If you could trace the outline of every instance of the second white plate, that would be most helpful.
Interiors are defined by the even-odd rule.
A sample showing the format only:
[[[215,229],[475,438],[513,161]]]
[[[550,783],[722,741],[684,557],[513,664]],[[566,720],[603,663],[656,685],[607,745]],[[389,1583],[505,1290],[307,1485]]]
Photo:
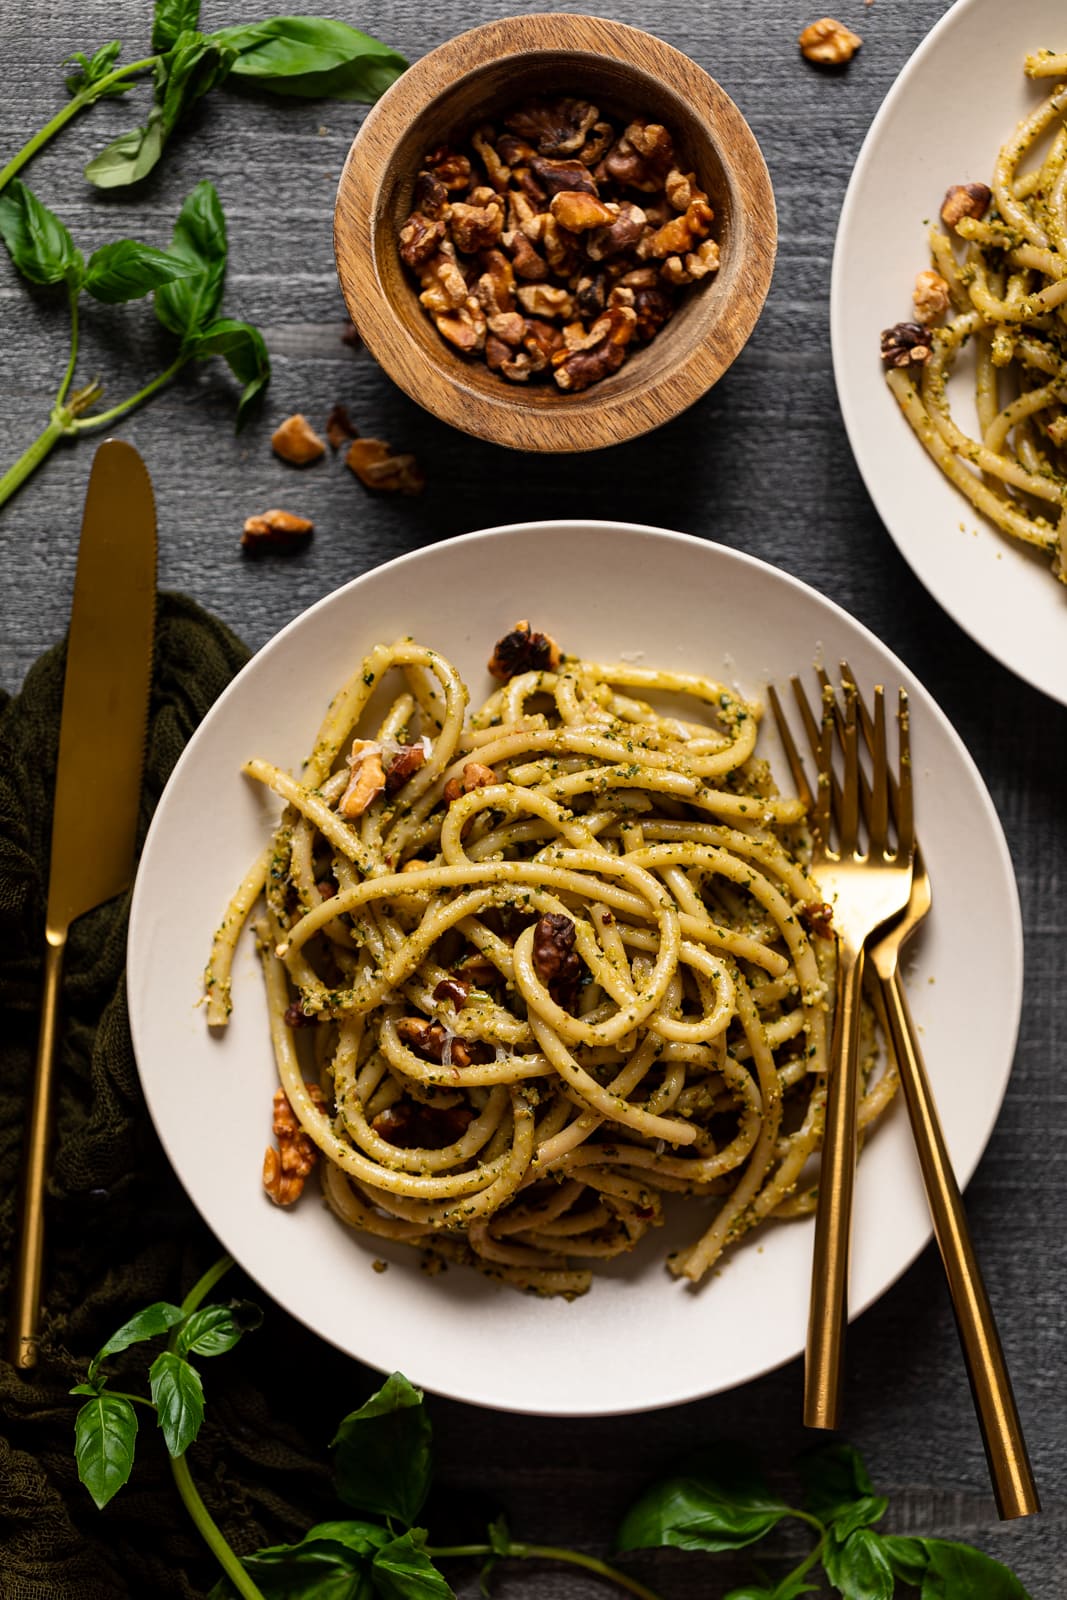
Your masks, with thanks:
[[[831,295],[831,325],[835,378],[850,443],[869,492],[889,532],[919,579],[956,622],[999,661],[1058,701],[1067,704],[1067,588],[1051,574],[1049,558],[1024,547],[981,517],[936,467],[903,419],[885,382],[878,350],[881,329],[913,316],[910,297],[916,273],[929,265],[927,227],[951,184],[990,180],[996,154],[1018,123],[1051,88],[1051,81],[1030,82],[1023,76],[1024,55],[1041,47],[1067,49],[1067,17],[1062,0],[958,0],[919,47],[888,94],[860,151],[843,205],[834,256]],[[953,386],[953,402],[967,426],[967,397],[963,380]]]
[[[224,1039],[210,1037],[197,1002],[211,935],[240,876],[262,848],[272,808],[239,767],[255,753],[298,771],[329,698],[371,644],[411,633],[455,661],[478,700],[492,685],[484,666],[495,640],[521,616],[550,631],[570,651],[719,675],[757,699],[768,682],[845,654],[863,684],[903,682],[912,695],[918,824],[934,887],[935,907],[908,968],[909,990],[957,1174],[966,1182],[988,1139],[1008,1081],[1021,1005],[1022,950],[1019,909],[1008,852],[991,802],[965,749],[931,698],[874,636],[820,595],[780,571],[723,547],[659,530],[610,523],[556,522],[474,533],[396,560],[332,594],[284,629],[235,680],[190,742],[160,802],[142,859],[131,914],[128,980],[133,1038],[147,1102],[168,1156],[208,1225],[268,1294],[331,1343],[381,1370],[397,1369],[434,1392],[510,1410],[566,1416],[652,1409],[737,1385],[799,1353],[804,1343],[812,1243],[810,1223],[768,1225],[740,1248],[696,1292],[670,1278],[663,1229],[598,1277],[590,1293],[572,1304],[523,1296],[464,1268],[427,1278],[412,1251],[352,1235],[310,1192],[291,1213],[275,1208],[263,1193],[259,1177],[276,1078],[256,957],[246,937],[235,968],[233,1019]],[[926,1244],[930,1226],[903,1107],[897,1105],[867,1145],[859,1165],[852,1302],[858,1311],[883,1291]],[[680,1229],[691,1238],[705,1225],[702,1202],[682,1202]],[[764,731],[769,755],[779,755],[771,730]]]

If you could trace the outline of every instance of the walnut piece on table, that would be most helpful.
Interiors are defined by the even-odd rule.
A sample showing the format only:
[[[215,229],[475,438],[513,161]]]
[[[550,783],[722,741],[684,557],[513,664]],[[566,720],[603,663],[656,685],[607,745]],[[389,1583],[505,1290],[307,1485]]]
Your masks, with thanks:
[[[293,465],[302,466],[321,458],[326,452],[326,445],[303,414],[294,414],[283,421],[274,432],[271,439],[272,449],[280,458]]]
[[[268,549],[281,554],[292,554],[306,547],[315,526],[311,520],[281,509],[275,508],[246,519],[240,545],[249,555],[258,556]]]
[[[425,486],[425,478],[413,454],[394,454],[388,441],[358,437],[352,443],[345,457],[346,464],[368,489],[384,492],[397,492],[407,495],[419,494]]]
[[[862,39],[835,18],[823,17],[810,24],[799,36],[798,41],[801,52],[808,60],[825,65],[842,65],[850,61],[862,44]]]

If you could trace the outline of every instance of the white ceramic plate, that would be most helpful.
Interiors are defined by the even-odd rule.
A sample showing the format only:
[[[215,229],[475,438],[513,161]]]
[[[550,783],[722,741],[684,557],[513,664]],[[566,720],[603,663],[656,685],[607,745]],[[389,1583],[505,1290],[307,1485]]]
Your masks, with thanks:
[[[147,1101],[163,1144],[189,1194],[222,1243],[272,1297],[323,1337],[380,1370],[396,1369],[433,1391],[504,1409],[552,1414],[599,1414],[659,1407],[734,1386],[794,1356],[803,1346],[811,1247],[810,1222],[765,1227],[696,1292],[666,1273],[664,1228],[573,1304],[524,1296],[463,1268],[430,1279],[410,1251],[353,1235],[310,1192],[292,1212],[275,1209],[259,1187],[275,1078],[256,956],[247,937],[236,960],[233,1019],[224,1039],[210,1037],[196,1000],[212,932],[239,877],[261,848],[272,809],[261,788],[240,776],[240,762],[257,752],[298,771],[326,704],[357,659],[376,641],[410,632],[455,660],[477,698],[492,687],[484,666],[494,641],[523,615],[574,651],[721,675],[750,695],[821,657],[832,663],[845,653],[863,682],[903,682],[912,693],[919,826],[935,889],[935,909],[914,960],[909,988],[957,1172],[968,1179],[991,1131],[1009,1076],[1020,1008],[1022,952],[1018,903],[1008,852],[988,795],[957,736],[928,695],[870,633],[813,590],[750,557],[682,535],[610,523],[543,523],[470,534],[396,560],[337,591],[287,626],[233,682],[189,744],[160,803],[143,855],[132,909],[128,974],[133,1037]],[[860,1160],[852,1306],[867,1306],[908,1265],[927,1240],[930,1228],[902,1107],[896,1107]],[[683,1235],[694,1237],[704,1225],[700,1201],[681,1205]]]
[[[1051,88],[1051,80],[1029,82],[1022,71],[1024,55],[1040,47],[1067,49],[1067,12],[1060,0],[958,0],[915,52],[886,98],[863,144],[847,191],[837,234],[831,289],[831,326],[835,375],[844,421],[861,473],[887,529],[920,580],[958,624],[1003,664],[1062,703],[1067,703],[1067,588],[1052,576],[1048,558],[1026,548],[987,522],[941,474],[903,419],[885,383],[879,356],[879,331],[900,320],[912,320],[911,294],[916,272],[929,265],[926,224],[937,216],[944,193],[954,183],[990,181],[995,155],[1017,124]],[[973,403],[963,361],[951,388],[953,408],[964,427],[975,427]]]

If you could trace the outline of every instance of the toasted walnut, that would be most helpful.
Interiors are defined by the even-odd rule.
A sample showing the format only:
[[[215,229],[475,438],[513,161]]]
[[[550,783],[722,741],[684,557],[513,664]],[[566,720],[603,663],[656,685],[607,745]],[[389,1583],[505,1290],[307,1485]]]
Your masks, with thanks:
[[[718,243],[711,239],[706,239],[697,247],[696,251],[688,253],[685,258],[685,265],[692,279],[698,280],[718,270],[720,263],[720,253]]]
[[[525,318],[522,345],[532,355],[541,355],[546,366],[553,356],[564,344],[562,331],[549,323],[537,318]]]
[[[529,622],[525,619],[516,623],[513,629],[496,642],[488,664],[488,673],[504,683],[517,675],[531,671],[556,671],[562,658],[558,644],[545,633],[531,629]]]
[[[425,158],[425,167],[449,193],[468,188],[471,177],[471,164],[469,158],[453,149],[446,144],[441,144],[428,152]]]
[[[575,925],[571,917],[558,913],[549,913],[542,916],[535,925],[533,937],[533,968],[557,1004],[567,1010],[573,1006],[580,986],[583,964],[575,948],[576,932]]]
[[[425,486],[425,478],[412,454],[393,454],[390,445],[384,440],[358,438],[353,441],[345,457],[346,464],[367,488],[383,492],[397,492],[408,495],[420,493]]]
[[[531,284],[518,288],[517,297],[522,307],[529,316],[550,318],[561,317],[569,318],[573,315],[574,307],[573,297],[567,290],[545,284]]]
[[[294,414],[281,423],[271,436],[272,449],[281,458],[292,465],[304,465],[322,457],[327,447],[303,414]]]
[[[631,307],[610,305],[589,334],[598,336],[591,347],[570,352],[556,367],[553,375],[558,386],[567,392],[578,392],[618,370],[625,358],[626,348],[632,339],[637,323],[636,313]]]
[[[431,314],[446,313],[464,305],[468,297],[468,290],[466,280],[457,263],[454,247],[447,240],[435,256],[419,269],[419,280],[423,290],[418,299]]]
[[[482,125],[471,137],[471,143],[482,162],[490,185],[499,193],[503,193],[507,190],[511,175],[510,165],[502,158],[494,144],[494,131],[490,125]]]
[[[618,215],[612,223],[589,234],[585,242],[586,253],[592,261],[599,262],[617,258],[624,252],[632,249],[642,237],[648,221],[646,211],[632,202],[621,202],[618,207]]]
[[[982,183],[976,182],[949,187],[941,206],[940,215],[946,225],[954,228],[964,216],[980,220],[985,214],[992,198],[991,189]]]
[[[333,406],[328,416],[325,430],[327,438],[332,448],[336,450],[349,441],[358,437],[358,430],[352,422],[347,409],[343,404],[338,403]]]
[[[465,1040],[451,1033],[441,1024],[421,1018],[408,1017],[397,1020],[396,1031],[401,1040],[423,1058],[457,1068],[464,1068],[474,1062],[483,1062],[492,1058],[494,1050],[478,1040]]]
[[[714,214],[706,200],[698,198],[691,201],[686,211],[654,231],[642,242],[649,257],[662,258],[677,254],[682,255],[695,249],[696,245],[708,235]]]
[[[448,191],[443,183],[435,173],[427,170],[421,170],[416,177],[413,196],[413,209],[434,220],[443,218],[448,204]]]
[[[932,324],[945,314],[950,305],[949,284],[938,272],[929,269],[918,272],[913,293],[913,304],[918,321],[923,324]]]
[[[448,219],[453,241],[458,249],[467,253],[488,249],[498,242],[504,230],[504,207],[498,196],[494,198],[494,202],[483,205],[465,204],[457,201],[451,205]]]
[[[245,522],[240,545],[251,555],[258,555],[268,548],[283,554],[292,553],[306,547],[314,526],[311,520],[280,509],[271,509],[262,514],[249,517]]]
[[[536,146],[542,156],[564,156],[581,148],[587,134],[597,121],[599,114],[598,107],[572,96],[532,101],[505,118],[505,127]]]
[[[446,340],[467,355],[483,348],[486,334],[486,320],[476,297],[470,296],[464,305],[446,314],[435,314],[434,321],[437,329]]]
[[[448,1001],[455,1010],[461,1009],[467,1004],[472,986],[471,980],[455,976],[449,976],[440,980],[435,986],[432,992],[433,998],[443,1003]]]
[[[687,285],[693,281],[685,263],[680,255],[672,255],[665,259],[660,270],[662,281],[673,287],[679,287]]]
[[[385,771],[385,791],[387,796],[392,798],[425,763],[426,751],[422,744],[403,745],[392,757]]]
[[[512,360],[514,353],[514,347],[507,343],[490,331],[487,336],[485,347],[486,362],[489,370],[498,373],[503,371],[504,366]],[[523,319],[518,317],[518,321],[522,323]]]
[[[826,902],[811,901],[800,905],[798,913],[799,919],[806,930],[811,934],[824,939],[830,939],[834,937],[832,905]]]
[[[482,261],[485,270],[478,278],[475,287],[476,295],[487,317],[513,311],[514,301],[515,274],[511,263],[501,250],[495,249],[483,253]]]
[[[898,368],[923,364],[928,360],[931,349],[931,333],[917,323],[902,322],[882,331],[880,339],[880,350],[882,361],[888,366]]]
[[[276,1204],[284,1206],[293,1204],[299,1197],[318,1157],[318,1148],[301,1127],[284,1089],[280,1087],[273,1095],[272,1129],[278,1148],[270,1147],[265,1152],[262,1171],[262,1182],[267,1193]],[[305,1084],[309,1096],[317,1106],[322,1106],[322,1094],[316,1084]]]
[[[382,746],[374,740],[355,739],[348,756],[349,782],[338,804],[338,811],[347,818],[359,817],[385,788],[385,777],[382,765]]]
[[[588,167],[595,167],[614,141],[615,134],[612,125],[605,121],[599,121],[594,124],[577,154],[580,161]]]
[[[561,226],[575,233],[585,232],[594,228],[609,226],[617,219],[615,210],[589,192],[563,190],[554,195],[550,204],[551,214]]]
[[[530,169],[547,198],[551,199],[561,192],[574,193],[583,193],[596,197],[598,191],[596,182],[586,165],[576,160],[566,161],[552,160],[542,157],[535,157],[531,164]]]
[[[707,197],[697,184],[694,172],[683,174],[677,167],[668,172],[664,185],[667,198],[673,209],[678,212],[685,212],[694,199],[699,198],[706,201]]]
[[[500,780],[493,769],[475,761],[468,761],[463,766],[461,778],[454,777],[449,779],[443,788],[443,798],[447,806],[451,805],[463,795],[478,788],[497,784]]]
[[[595,320],[606,304],[607,290],[607,275],[601,271],[593,274],[585,274],[579,277],[575,287],[575,302],[577,313]]]
[[[673,314],[674,306],[673,297],[661,286],[638,286],[630,290],[634,297],[632,304],[636,319],[634,331],[634,339],[641,342],[648,342],[659,332]]]
[[[371,1124],[372,1130],[389,1143],[400,1148],[440,1149],[451,1145],[462,1137],[474,1116],[472,1108],[461,1105],[439,1107],[401,1100],[376,1115]]]
[[[862,39],[837,20],[829,17],[824,17],[807,26],[798,38],[799,47],[806,59],[821,64],[840,65],[849,61],[862,44]]]
[[[445,224],[443,220],[432,220],[419,211],[414,211],[401,229],[399,237],[399,247],[402,260],[411,268],[417,268],[433,258],[437,253],[445,237]]]
[[[549,267],[547,262],[535,249],[522,229],[517,229],[503,236],[504,247],[510,251],[515,275],[531,282],[544,282],[549,276]]]
[[[310,1014],[305,1011],[301,1002],[297,1001],[290,1004],[283,1013],[283,1019],[287,1026],[294,1029],[301,1029],[316,1026],[321,1018],[316,1014]]]
[[[668,132],[662,125],[638,120],[629,124],[623,135],[607,153],[595,170],[598,181],[612,181],[626,187],[652,192],[662,189],[668,172],[673,164],[673,143]]]

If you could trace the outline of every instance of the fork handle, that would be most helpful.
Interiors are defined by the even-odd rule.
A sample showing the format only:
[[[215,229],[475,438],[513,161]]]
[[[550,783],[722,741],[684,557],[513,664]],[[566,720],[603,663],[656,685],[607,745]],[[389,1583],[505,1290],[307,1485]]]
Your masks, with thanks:
[[[879,971],[892,1047],[897,1061],[934,1229],[946,1275],[1000,1518],[1007,1519],[1035,1514],[1040,1506],[1012,1388],[992,1310],[974,1250],[963,1205],[915,1033],[902,982],[894,960],[891,976]]]
[[[845,1331],[848,1317],[848,1281],[856,1155],[860,1005],[864,952],[842,939],[839,944],[838,991],[828,1077],[824,1136],[820,1165],[805,1370],[804,1421],[808,1427],[836,1429],[840,1411]]]

